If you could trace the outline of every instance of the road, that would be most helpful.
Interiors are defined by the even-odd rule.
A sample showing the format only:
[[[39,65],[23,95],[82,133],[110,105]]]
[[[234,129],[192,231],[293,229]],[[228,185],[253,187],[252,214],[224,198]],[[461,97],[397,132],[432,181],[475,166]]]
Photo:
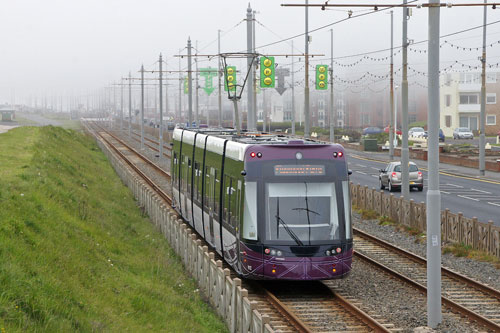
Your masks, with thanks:
[[[491,219],[495,224],[500,226],[500,182],[478,179],[456,175],[443,170],[440,174],[440,188],[442,196],[442,201],[441,206],[443,210],[447,208],[454,213],[462,212],[467,217],[477,217],[480,222],[487,222]],[[353,172],[351,179],[354,183],[365,185],[379,189],[379,184],[378,180],[379,170],[385,166],[388,162],[381,162],[369,159],[351,152],[348,156],[349,167]],[[413,199],[417,202],[426,202],[427,180],[427,173],[426,169],[420,168],[424,176],[424,192],[419,192],[415,190],[410,192],[411,199]],[[400,196],[401,192],[394,192],[394,196]]]

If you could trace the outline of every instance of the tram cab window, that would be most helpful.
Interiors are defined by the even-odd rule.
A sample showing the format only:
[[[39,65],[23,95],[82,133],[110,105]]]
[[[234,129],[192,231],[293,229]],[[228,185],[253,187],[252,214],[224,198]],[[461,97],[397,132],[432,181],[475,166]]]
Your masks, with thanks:
[[[242,233],[242,238],[249,240],[257,240],[257,182],[245,182],[244,208],[243,222]]]
[[[270,183],[266,184],[266,240],[274,240],[285,241],[290,244],[297,245],[308,245],[315,241],[334,240],[340,238],[339,223],[336,192],[334,183]]]

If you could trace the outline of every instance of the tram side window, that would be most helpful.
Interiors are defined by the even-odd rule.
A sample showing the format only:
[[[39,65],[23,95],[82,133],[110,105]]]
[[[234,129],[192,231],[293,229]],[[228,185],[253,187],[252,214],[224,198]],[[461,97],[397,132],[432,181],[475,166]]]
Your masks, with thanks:
[[[192,174],[192,170],[191,159],[187,158],[186,178],[187,189],[187,193],[190,194],[191,194],[191,190]]]
[[[349,181],[343,181],[342,183],[343,197],[344,207],[345,217],[345,221],[346,239],[348,239],[352,238],[352,234],[351,213],[350,191]]]
[[[212,196],[212,206],[214,211],[214,215],[218,215],[218,206],[219,208],[218,199],[219,197],[217,189],[218,188],[217,183],[218,183],[217,174],[217,170],[213,168],[212,169],[213,174],[212,183],[212,191],[213,189]]]
[[[204,197],[204,206],[208,211],[210,206],[209,203],[209,199],[211,191],[210,190],[210,181],[211,177],[209,173],[209,168],[207,167],[205,167],[205,175],[204,180],[205,178]]]
[[[173,164],[174,166],[172,172],[172,180],[175,185],[177,178],[176,179],[177,172],[177,164],[178,164],[177,160],[177,156],[176,152],[173,152]]]
[[[244,207],[244,212],[242,232],[242,238],[249,240],[257,240],[257,182],[245,182],[245,193],[244,198],[245,202]]]
[[[224,183],[224,198],[223,215],[223,219],[226,224],[234,228],[234,226],[232,223],[233,218],[232,213],[233,213],[231,209],[232,208],[233,194],[232,186],[233,182],[232,178],[228,176],[225,176]]]
[[[200,163],[196,162],[194,164],[194,198],[198,200],[200,200],[200,194],[201,190],[200,183],[199,179],[201,178],[200,175],[199,164]]]
[[[233,212],[234,212],[233,220],[233,224],[235,227],[239,227],[240,221],[241,208],[242,192],[241,187],[242,189],[242,184],[241,180],[237,180],[237,190],[234,202],[234,208]]]

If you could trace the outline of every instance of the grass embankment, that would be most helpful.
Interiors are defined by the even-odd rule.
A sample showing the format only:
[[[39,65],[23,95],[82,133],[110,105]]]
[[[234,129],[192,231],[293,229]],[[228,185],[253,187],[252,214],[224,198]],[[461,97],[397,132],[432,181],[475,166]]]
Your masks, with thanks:
[[[203,332],[226,331],[225,326],[198,294],[196,284],[184,274],[182,264],[161,235],[155,231],[147,218],[141,212],[128,189],[123,185],[93,140],[77,132],[53,127],[21,127],[0,135],[0,332],[23,331],[134,331]]]

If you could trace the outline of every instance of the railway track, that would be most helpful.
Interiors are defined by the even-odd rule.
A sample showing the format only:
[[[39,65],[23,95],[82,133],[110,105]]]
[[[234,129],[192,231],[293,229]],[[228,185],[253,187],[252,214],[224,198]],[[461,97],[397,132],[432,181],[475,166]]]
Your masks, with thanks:
[[[442,304],[447,307],[494,332],[500,332],[500,291],[494,289],[448,269],[442,267]],[[354,233],[355,251],[354,255],[361,260],[366,261],[384,271],[426,293],[426,259],[411,253],[359,230],[355,228]]]
[[[350,301],[339,295],[325,285],[319,282],[301,284],[300,288],[288,283],[278,283],[265,285],[251,282],[252,289],[256,289],[256,295],[249,296],[258,302],[260,312],[269,316],[273,327],[277,332],[322,332],[331,330],[353,332],[389,332],[385,326],[361,310]],[[93,128],[93,132],[99,137],[116,153],[150,186],[168,203],[171,203],[170,196],[164,191],[138,166],[138,162],[145,164],[169,179],[170,175],[142,154],[109,131],[94,123],[88,125]]]

